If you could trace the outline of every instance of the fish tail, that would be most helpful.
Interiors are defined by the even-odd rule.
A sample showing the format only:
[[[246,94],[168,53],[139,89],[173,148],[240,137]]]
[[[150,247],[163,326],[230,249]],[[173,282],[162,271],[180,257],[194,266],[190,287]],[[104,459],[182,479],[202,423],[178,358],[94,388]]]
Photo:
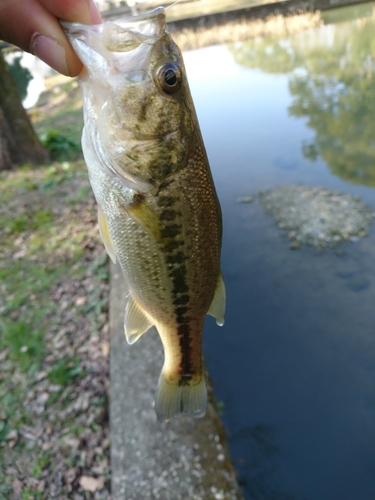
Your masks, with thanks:
[[[155,408],[158,420],[161,422],[170,420],[173,417],[181,413],[185,413],[194,417],[199,418],[205,415],[207,407],[207,389],[205,375],[203,369],[199,376],[189,377],[177,376],[168,378],[162,370],[158,384],[156,395]]]

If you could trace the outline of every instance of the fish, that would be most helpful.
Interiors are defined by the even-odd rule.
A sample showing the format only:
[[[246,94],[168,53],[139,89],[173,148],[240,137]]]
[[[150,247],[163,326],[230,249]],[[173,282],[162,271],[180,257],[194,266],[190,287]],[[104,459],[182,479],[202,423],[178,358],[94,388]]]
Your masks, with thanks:
[[[222,215],[189,86],[181,52],[166,28],[166,16],[163,8],[159,7],[151,12],[94,25],[62,22],[63,27],[84,68],[79,78],[83,101],[84,125],[82,136],[82,147],[91,185],[97,202],[100,233],[107,252],[114,263],[119,262],[127,285],[124,326],[127,343],[132,344],[153,327],[157,328],[164,350],[164,362],[156,389],[155,408],[158,421],[167,421],[183,412],[196,418],[204,416],[207,408],[207,385],[202,353],[203,324],[206,313],[214,317],[218,325],[224,325],[225,288],[220,265],[222,234]]]

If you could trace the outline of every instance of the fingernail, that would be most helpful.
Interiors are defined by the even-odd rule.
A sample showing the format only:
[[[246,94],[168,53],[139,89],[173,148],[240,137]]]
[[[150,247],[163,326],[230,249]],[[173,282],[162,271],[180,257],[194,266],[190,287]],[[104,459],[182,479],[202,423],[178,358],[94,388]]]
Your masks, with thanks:
[[[93,24],[98,24],[102,23],[102,20],[101,15],[96,4],[94,0],[90,0],[90,10],[91,20]]]
[[[64,48],[60,45],[53,39],[45,35],[35,33],[31,40],[31,52],[42,60],[47,64],[57,71],[68,76],[69,76],[68,66],[66,60],[66,54]]]

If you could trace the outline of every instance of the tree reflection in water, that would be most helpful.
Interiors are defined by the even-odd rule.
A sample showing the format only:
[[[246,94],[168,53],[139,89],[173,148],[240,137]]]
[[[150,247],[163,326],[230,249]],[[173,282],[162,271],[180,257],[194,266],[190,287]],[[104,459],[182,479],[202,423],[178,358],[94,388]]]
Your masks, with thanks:
[[[333,174],[353,183],[375,186],[375,30],[375,7],[368,17],[324,26],[320,28],[303,32],[293,37],[281,39],[273,38],[261,38],[230,44],[229,48],[238,64],[251,68],[258,68],[267,73],[290,73],[289,88],[294,99],[288,110],[292,116],[306,117],[308,126],[316,131],[313,142],[302,144],[303,155],[313,161],[320,157],[327,163]],[[334,20],[335,15],[333,10],[329,15],[329,21]],[[337,16],[342,16],[343,9],[337,9]]]

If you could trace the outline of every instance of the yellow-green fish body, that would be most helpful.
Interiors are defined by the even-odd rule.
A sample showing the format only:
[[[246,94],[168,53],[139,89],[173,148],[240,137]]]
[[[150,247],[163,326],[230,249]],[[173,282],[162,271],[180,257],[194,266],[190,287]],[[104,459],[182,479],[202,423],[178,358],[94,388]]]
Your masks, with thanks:
[[[156,412],[160,420],[166,420],[181,412],[199,417],[204,415],[207,404],[207,391],[202,363],[201,342],[204,317],[207,313],[216,317],[218,324],[224,323],[225,290],[220,270],[221,226],[221,213],[191,96],[180,51],[166,31],[164,10],[159,8],[152,12],[131,18],[94,26],[75,24],[64,25],[71,42],[86,68],[81,77],[85,124],[82,143],[91,183],[99,208],[99,222],[101,234],[108,253],[114,261],[119,261],[129,289],[126,299],[125,318],[125,333],[129,343],[133,343],[152,326],[156,326],[164,347],[165,359],[156,395]]]

